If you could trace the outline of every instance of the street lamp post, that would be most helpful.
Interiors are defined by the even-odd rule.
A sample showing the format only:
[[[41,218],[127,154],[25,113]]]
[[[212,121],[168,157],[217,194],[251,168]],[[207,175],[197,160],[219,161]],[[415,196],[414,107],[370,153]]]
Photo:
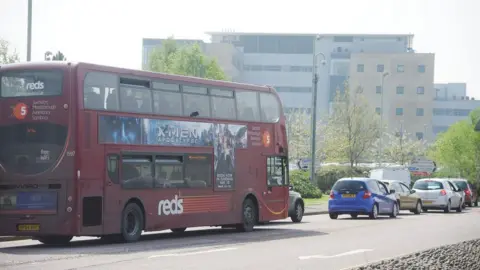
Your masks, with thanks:
[[[326,59],[324,54],[320,52],[320,53],[314,54],[313,60],[313,82],[312,105],[312,111],[311,124],[312,128],[311,145],[311,175],[310,173],[311,178],[311,182],[314,183],[315,181],[315,163],[316,155],[315,157],[316,147],[316,126],[317,122],[316,118],[317,110],[317,88],[319,77],[317,71],[318,55],[323,57],[322,63],[325,64]],[[314,43],[314,53],[315,53],[315,41]]]
[[[386,72],[382,74],[381,89],[381,96],[380,115],[380,125],[381,130],[380,137],[379,157],[379,165],[381,165],[383,153],[383,127],[384,129],[383,125],[384,105],[384,86],[385,76],[386,78],[389,74],[390,73]]]
[[[31,49],[32,31],[32,0],[28,0],[28,17],[27,36],[27,61],[31,61]]]

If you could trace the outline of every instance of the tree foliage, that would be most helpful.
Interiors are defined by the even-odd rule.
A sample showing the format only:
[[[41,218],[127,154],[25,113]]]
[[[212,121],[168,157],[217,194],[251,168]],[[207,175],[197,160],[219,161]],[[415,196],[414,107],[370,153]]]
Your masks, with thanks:
[[[428,156],[437,162],[445,173],[451,174],[467,178],[472,181],[477,180],[480,172],[478,165],[480,160],[480,134],[474,131],[475,124],[480,120],[480,109],[473,110],[467,119],[458,122],[449,127],[447,131],[438,135],[434,144],[429,151]]]
[[[296,110],[285,115],[286,119],[286,128],[288,141],[289,151],[289,159],[292,161],[297,161],[301,158],[310,157],[311,150],[310,147],[311,128],[310,121],[311,117],[308,113],[303,110]]]
[[[383,159],[389,162],[398,164],[403,165],[407,164],[413,157],[420,156],[424,155],[426,148],[425,141],[414,138],[412,134],[404,130],[400,130],[392,133],[385,133],[383,141]]]
[[[325,151],[327,159],[331,161],[348,161],[351,167],[356,166],[362,156],[366,154],[374,145],[378,139],[381,132],[379,117],[369,105],[362,93],[362,89],[358,88],[351,92],[347,82],[344,91],[337,91],[333,107],[333,111],[328,118],[327,124],[325,130]]]
[[[158,48],[154,49],[150,56],[148,69],[151,71],[190,76],[212,79],[219,80],[228,80],[228,78],[215,59],[204,55],[198,43],[190,45],[179,46],[171,36]]]
[[[64,54],[60,51],[56,51],[58,52],[54,54],[50,51],[46,51],[48,52],[45,52],[44,57],[45,61],[66,61],[67,59]]]
[[[20,61],[18,54],[15,49],[12,51],[10,47],[11,45],[8,41],[0,38],[0,64],[6,64],[18,62]]]

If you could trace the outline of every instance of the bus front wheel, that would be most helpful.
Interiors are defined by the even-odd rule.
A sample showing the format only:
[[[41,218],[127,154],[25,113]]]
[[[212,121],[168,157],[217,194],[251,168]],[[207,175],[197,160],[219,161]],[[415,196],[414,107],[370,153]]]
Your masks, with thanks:
[[[135,242],[139,240],[141,236],[144,226],[144,216],[142,211],[140,207],[137,203],[129,203],[124,209],[122,213],[121,233],[122,237],[125,242]]]
[[[258,210],[256,204],[249,198],[248,198],[244,200],[242,210],[242,223],[238,224],[237,225],[236,227],[238,231],[245,232],[249,232],[253,231],[254,227],[256,224],[257,220],[257,216]]]
[[[71,241],[73,237],[71,236],[44,236],[35,238],[37,240],[42,243],[46,245],[65,245],[69,243]]]

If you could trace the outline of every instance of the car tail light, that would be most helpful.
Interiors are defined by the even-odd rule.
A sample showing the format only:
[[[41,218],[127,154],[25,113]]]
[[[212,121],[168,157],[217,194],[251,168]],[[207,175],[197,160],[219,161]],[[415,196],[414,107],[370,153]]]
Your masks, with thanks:
[[[465,190],[465,195],[470,196],[471,195],[471,191],[469,190]]]
[[[333,199],[334,199],[334,193],[332,190],[330,193],[330,198]]]
[[[371,193],[369,191],[365,191],[363,197],[363,199],[367,199],[371,197]]]
[[[447,194],[445,190],[441,190],[440,193],[441,196],[445,196]]]

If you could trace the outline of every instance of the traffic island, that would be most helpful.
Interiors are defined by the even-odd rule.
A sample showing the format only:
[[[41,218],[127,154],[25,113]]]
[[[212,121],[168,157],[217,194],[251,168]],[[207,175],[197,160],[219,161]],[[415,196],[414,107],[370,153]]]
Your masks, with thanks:
[[[409,255],[381,261],[353,268],[349,268],[349,270],[376,270],[380,269],[397,270],[439,269],[452,270],[475,270],[480,269],[480,239],[467,241],[456,244],[444,246],[413,253]]]

